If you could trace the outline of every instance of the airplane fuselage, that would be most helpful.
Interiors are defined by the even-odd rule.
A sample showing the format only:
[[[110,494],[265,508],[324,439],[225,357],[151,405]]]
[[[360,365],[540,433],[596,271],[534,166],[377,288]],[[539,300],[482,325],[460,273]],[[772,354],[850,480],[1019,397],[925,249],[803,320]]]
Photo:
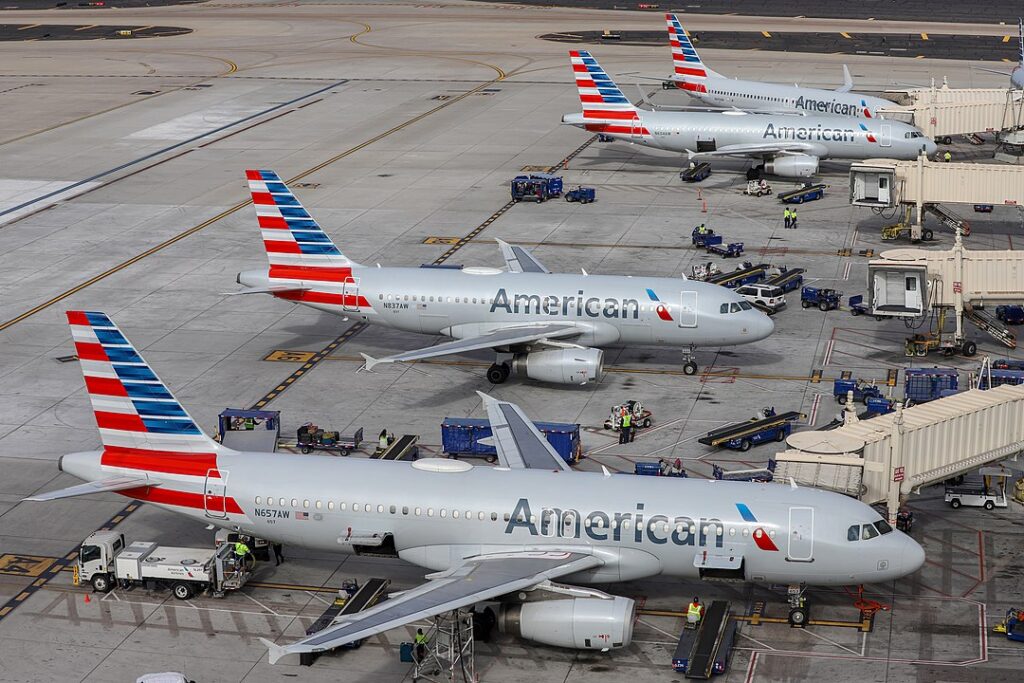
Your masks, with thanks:
[[[875,523],[880,517],[870,507],[840,495],[812,489],[793,489],[785,485],[478,467],[451,460],[427,459],[413,463],[254,453],[218,454],[215,474],[176,474],[159,486],[123,492],[200,521],[274,541],[322,551],[349,553],[387,549],[408,562],[433,570],[446,570],[468,556],[522,549],[575,550],[598,555],[604,564],[568,579],[583,583],[604,583],[663,575],[693,579],[717,572],[719,577],[768,583],[853,584],[890,580],[914,571],[925,559],[920,546],[898,531],[850,541],[850,526]],[[135,471],[100,465],[98,451],[64,455],[60,469],[88,481]],[[152,480],[161,481],[160,473],[149,473]]]
[[[769,318],[757,310],[749,310],[742,298],[722,286],[684,279],[547,273],[513,273],[491,268],[442,269],[434,268],[388,268],[354,267],[346,282],[315,282],[316,291],[280,293],[275,295],[332,313],[346,315],[399,330],[460,338],[472,337],[517,324],[564,323],[579,327],[582,333],[571,341],[588,346],[608,347],[640,345],[671,346],[729,346],[766,338],[774,328]],[[238,282],[253,287],[267,287],[270,282],[266,269],[241,272]]]

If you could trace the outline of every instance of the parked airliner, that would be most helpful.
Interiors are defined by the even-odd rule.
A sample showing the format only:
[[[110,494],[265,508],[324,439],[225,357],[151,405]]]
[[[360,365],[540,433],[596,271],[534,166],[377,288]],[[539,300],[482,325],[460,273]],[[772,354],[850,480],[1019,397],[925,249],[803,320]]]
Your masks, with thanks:
[[[820,159],[843,159],[858,160],[872,158],[915,159],[919,153],[934,154],[937,145],[916,128],[902,122],[872,119],[856,119],[846,116],[759,113],[735,110],[718,112],[692,112],[643,110],[633,105],[588,51],[570,51],[570,57],[583,112],[563,115],[563,123],[645,146],[688,154],[691,159],[722,156],[754,159],[762,162],[747,172],[749,180],[764,174],[795,178],[816,176]]]
[[[320,632],[284,646],[265,640],[273,664],[284,655],[325,650],[452,610],[502,598],[498,626],[525,639],[566,648],[606,650],[630,645],[634,618],[634,600],[579,586],[663,576],[689,580],[708,578],[788,585],[797,597],[805,585],[839,585],[889,581],[916,571],[924,562],[924,551],[914,540],[890,527],[872,507],[838,494],[793,485],[625,476],[572,471],[518,407],[483,395],[501,466],[477,468],[463,461],[434,458],[405,462],[233,451],[208,437],[109,317],[102,312],[70,311],[67,316],[99,430],[102,450],[63,455],[58,468],[88,483],[33,496],[25,500],[45,501],[113,491],[196,520],[268,540],[322,551],[397,557],[433,572],[426,582],[355,615],[342,617]],[[807,618],[806,604],[792,597],[791,620],[799,624]]]
[[[804,114],[822,114],[867,119],[880,117],[879,110],[900,108],[893,102],[880,98],[851,92],[853,84],[848,68],[844,65],[844,85],[834,90],[829,90],[729,78],[712,70],[702,61],[687,32],[682,26],[675,14],[666,14],[669,38],[672,50],[674,72],[671,79],[678,87],[705,104],[716,107]]]
[[[740,345],[769,337],[775,327],[770,319],[729,289],[708,283],[673,278],[552,273],[525,248],[498,241],[508,270],[473,266],[461,269],[369,267],[353,262],[344,255],[273,171],[246,171],[270,268],[240,272],[236,281],[249,288],[238,293],[264,293],[322,310],[405,331],[450,337],[455,340],[383,358],[364,356],[367,370],[381,363],[417,360],[490,348],[499,353],[486,375],[492,383],[503,383],[513,373],[544,382],[582,384],[602,378],[604,353],[598,347],[643,346],[684,347],[684,373],[694,375],[698,369],[692,353],[696,347]]]
[[[1018,47],[1018,62],[1010,72],[983,67],[977,67],[979,70],[1009,76],[1010,78],[1010,87],[1019,90],[1024,89],[1024,19],[1018,19],[1019,40]]]

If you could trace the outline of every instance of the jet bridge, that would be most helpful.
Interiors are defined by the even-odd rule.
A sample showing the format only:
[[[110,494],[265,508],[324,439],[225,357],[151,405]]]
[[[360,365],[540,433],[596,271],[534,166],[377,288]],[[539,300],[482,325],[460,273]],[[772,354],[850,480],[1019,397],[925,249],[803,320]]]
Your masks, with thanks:
[[[885,117],[906,122],[916,126],[928,137],[949,144],[953,135],[964,135],[982,132],[991,132],[1016,129],[1023,125],[1021,106],[1022,97],[1020,91],[1006,88],[982,89],[951,89],[945,84],[941,87],[917,88],[887,91],[882,96],[902,106],[879,110],[880,114]]]
[[[895,412],[863,420],[848,416],[846,424],[834,430],[798,432],[787,438],[789,449],[776,455],[775,481],[786,481],[792,478],[797,484],[833,490],[857,497],[869,504],[885,502],[893,524],[902,499],[920,488],[1013,456],[1024,450],[1024,385],[1004,385],[987,390],[974,389],[907,408],[897,407]]]
[[[911,238],[916,241],[922,239],[922,228],[926,211],[936,214],[941,222],[951,227],[959,227],[966,235],[970,230],[963,220],[937,207],[938,204],[980,204],[1016,206],[1020,209],[1024,208],[1024,166],[1012,166],[997,164],[953,163],[933,162],[920,155],[915,161],[900,161],[885,159],[874,159],[852,164],[850,170],[850,202],[853,206],[868,207],[879,213],[902,206],[917,208],[916,221],[910,226]],[[946,214],[953,216],[947,220]]]

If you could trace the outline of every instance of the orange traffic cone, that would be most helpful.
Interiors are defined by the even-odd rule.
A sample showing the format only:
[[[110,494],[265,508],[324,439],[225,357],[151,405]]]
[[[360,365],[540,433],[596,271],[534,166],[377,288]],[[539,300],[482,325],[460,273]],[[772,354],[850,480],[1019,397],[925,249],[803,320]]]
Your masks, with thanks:
[[[707,204],[706,200],[702,200],[702,207],[701,212],[706,214],[707,210]]]
[[[91,602],[91,598],[89,594],[87,594],[89,593],[85,594],[84,602],[87,604]]]

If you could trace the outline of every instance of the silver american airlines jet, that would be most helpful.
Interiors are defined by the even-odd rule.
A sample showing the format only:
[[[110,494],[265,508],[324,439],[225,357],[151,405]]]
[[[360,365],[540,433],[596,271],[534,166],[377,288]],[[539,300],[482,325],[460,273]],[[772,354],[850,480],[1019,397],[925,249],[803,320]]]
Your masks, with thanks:
[[[732,157],[753,159],[761,163],[748,171],[748,179],[754,179],[762,173],[791,178],[816,176],[821,158],[860,160],[870,158],[915,159],[921,151],[931,156],[936,151],[936,144],[916,128],[902,122],[818,114],[808,115],[759,113],[737,110],[717,112],[691,112],[644,110],[633,105],[588,51],[570,51],[570,56],[583,111],[562,116],[563,123],[645,146],[688,154],[691,159],[710,157]]]
[[[431,571],[424,583],[356,615],[342,617],[318,633],[283,646],[266,640],[272,664],[286,654],[322,651],[459,608],[500,600],[499,627],[524,639],[566,648],[604,650],[628,646],[632,635],[635,601],[581,586],[662,576],[688,580],[707,578],[789,585],[793,623],[805,622],[808,610],[800,595],[806,585],[852,585],[893,580],[918,570],[926,555],[914,540],[890,527],[873,508],[839,494],[789,485],[585,473],[571,470],[517,406],[482,395],[492,427],[500,465],[475,467],[463,461],[434,458],[403,462],[233,451],[207,437],[110,318],[101,312],[71,311],[67,316],[100,433],[102,450],[63,455],[58,468],[88,483],[32,496],[26,500],[46,501],[112,491],[209,524],[273,541],[322,551],[396,557]]]
[[[705,104],[716,107],[804,114],[822,114],[867,119],[878,118],[880,110],[900,108],[893,102],[880,98],[851,92],[853,85],[848,68],[844,66],[845,84],[835,90],[828,90],[728,78],[712,70],[702,61],[687,32],[681,25],[675,14],[666,14],[670,44],[672,49],[674,72],[671,79],[678,87]]]
[[[552,273],[525,249],[499,241],[508,270],[472,266],[461,269],[369,267],[348,260],[273,171],[246,171],[270,267],[242,272],[236,280],[249,288],[238,293],[264,293],[325,311],[400,330],[451,337],[452,341],[383,358],[364,356],[367,370],[382,362],[411,361],[484,349],[494,349],[499,355],[486,374],[491,383],[503,383],[513,373],[540,381],[580,385],[602,378],[604,353],[597,347],[654,345],[685,348],[683,372],[693,375],[698,370],[692,354],[696,347],[737,345],[761,340],[773,333],[773,321],[731,290],[712,284],[673,278]]]

